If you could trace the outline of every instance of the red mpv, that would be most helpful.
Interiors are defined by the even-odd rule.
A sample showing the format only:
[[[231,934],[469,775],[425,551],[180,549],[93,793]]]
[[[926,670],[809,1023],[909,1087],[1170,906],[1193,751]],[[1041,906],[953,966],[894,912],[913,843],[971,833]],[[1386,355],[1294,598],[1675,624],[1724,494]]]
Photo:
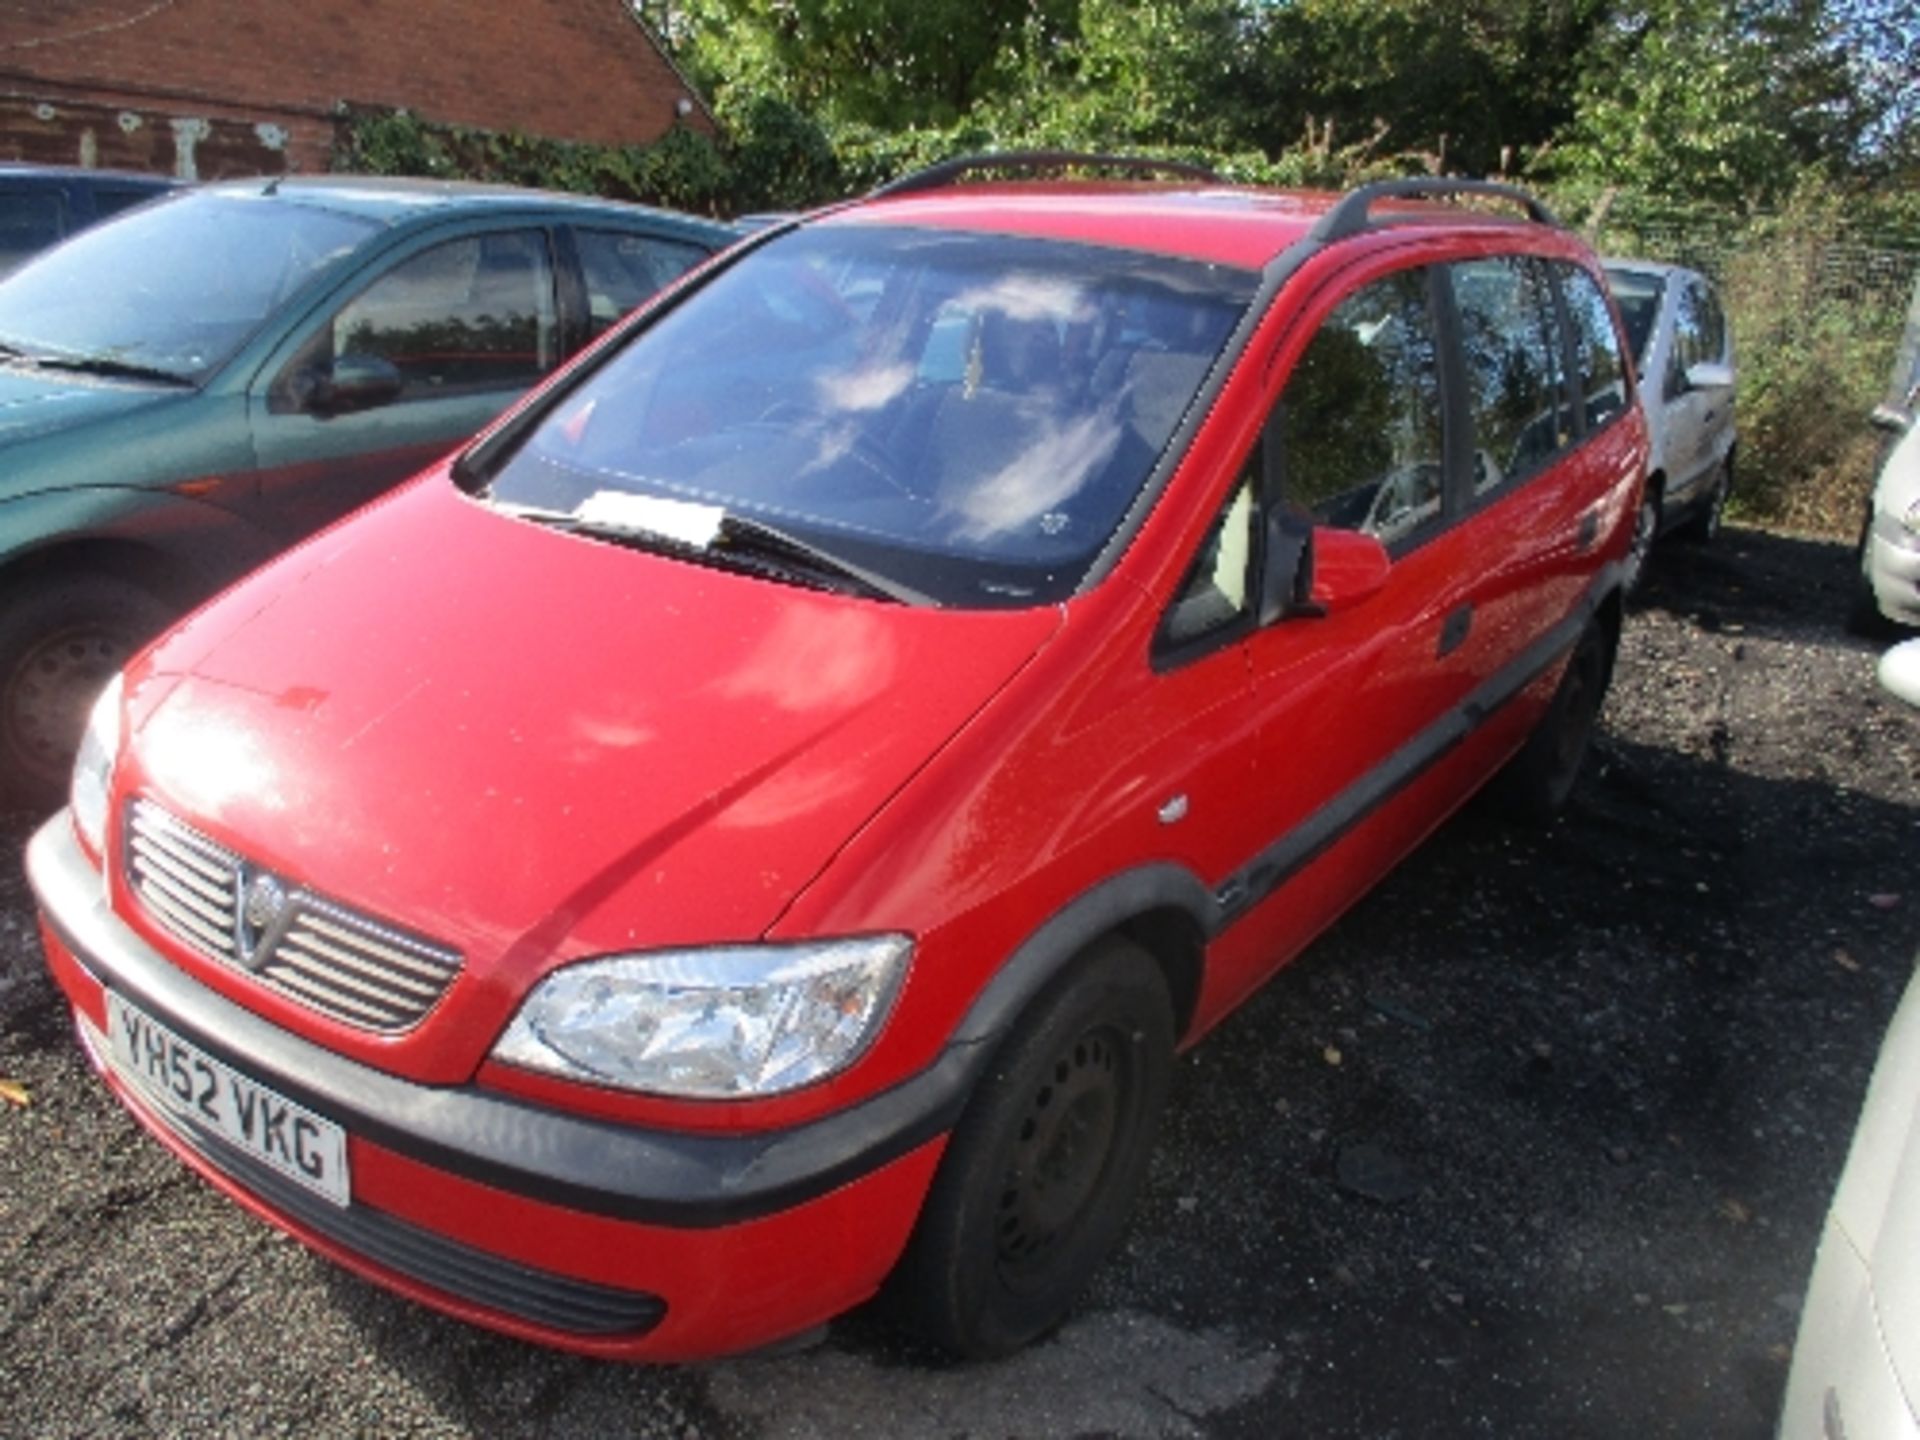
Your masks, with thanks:
[[[1517,801],[1550,813],[1571,787],[1610,673],[1647,444],[1614,311],[1589,250],[1523,194],[1465,182],[1385,182],[1339,197],[1251,191],[1147,162],[1074,161],[1161,179],[1040,180],[1057,155],[952,163],[753,239],[668,292],[453,459],[242,582],[141,655],[96,706],[66,811],[34,836],[27,855],[50,960],[91,1058],[142,1125],[237,1202],[363,1275],[446,1311],[518,1336],[605,1356],[686,1360],[807,1332],[890,1283],[931,1337],[966,1355],[1003,1353],[1057,1324],[1119,1232],[1145,1169],[1176,1050],[1194,1043],[1496,772]]]

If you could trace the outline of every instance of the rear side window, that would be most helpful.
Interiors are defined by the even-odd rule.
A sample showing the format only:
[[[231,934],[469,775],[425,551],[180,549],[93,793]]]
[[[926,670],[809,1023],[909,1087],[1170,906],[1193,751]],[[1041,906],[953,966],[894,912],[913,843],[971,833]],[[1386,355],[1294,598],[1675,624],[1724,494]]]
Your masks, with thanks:
[[[1320,522],[1370,533],[1391,547],[1439,517],[1444,497],[1444,450],[1438,336],[1432,308],[1430,271],[1421,267],[1365,285],[1341,302],[1319,329],[1288,380],[1281,411],[1285,500]]]
[[[1551,291],[1543,265],[1527,257],[1504,256],[1458,263],[1451,268],[1460,327],[1469,410],[1475,434],[1471,490],[1479,495],[1534,473],[1573,440],[1574,428],[1560,361]]]
[[[1554,268],[1559,278],[1571,327],[1575,388],[1584,410],[1587,431],[1598,429],[1626,408],[1625,366],[1618,334],[1604,293],[1594,279],[1578,265],[1556,261]]]
[[[625,232],[580,229],[574,233],[590,311],[591,335],[598,336],[643,301],[706,258],[707,252],[696,245]]]

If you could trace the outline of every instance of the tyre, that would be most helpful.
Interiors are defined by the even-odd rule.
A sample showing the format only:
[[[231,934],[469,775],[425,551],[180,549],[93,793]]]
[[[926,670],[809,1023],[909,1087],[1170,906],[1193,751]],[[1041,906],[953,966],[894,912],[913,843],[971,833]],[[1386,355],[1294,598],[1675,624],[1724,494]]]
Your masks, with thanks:
[[[1558,815],[1571,795],[1585,757],[1610,678],[1611,644],[1607,631],[1595,620],[1588,620],[1548,708],[1531,735],[1497,779],[1498,797],[1509,812],[1530,822],[1543,823]]]
[[[164,625],[170,613],[151,595],[128,582],[104,576],[66,576],[38,581],[0,596],[0,795],[13,805],[50,810],[60,803],[90,705],[104,684],[142,644]]]
[[[1715,473],[1708,495],[1682,529],[1683,537],[1699,545],[1713,541],[1719,533],[1731,487],[1731,458],[1721,463]]]
[[[1160,968],[1140,946],[1114,937],[1089,950],[1030,1005],[996,1053],[950,1139],[912,1240],[890,1285],[895,1299],[926,1338],[964,1358],[989,1358],[1013,1351],[1057,1326],[1118,1238],[1144,1178],[1170,1078],[1174,1034],[1171,1002]]]
[[[1635,594],[1642,584],[1660,523],[1660,499],[1657,493],[1649,492],[1643,496],[1627,554],[1621,584],[1622,594],[1630,596]]]

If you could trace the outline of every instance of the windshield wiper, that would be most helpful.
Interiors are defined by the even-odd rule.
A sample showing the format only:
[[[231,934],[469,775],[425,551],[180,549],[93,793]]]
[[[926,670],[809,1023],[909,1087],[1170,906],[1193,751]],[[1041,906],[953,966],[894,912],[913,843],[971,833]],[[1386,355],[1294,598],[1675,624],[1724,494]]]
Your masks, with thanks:
[[[503,512],[574,533],[706,560],[732,561],[751,570],[831,590],[848,591],[908,605],[929,606],[932,599],[923,592],[869,570],[762,521],[729,513],[720,518],[718,535],[710,545],[702,545],[645,528],[586,521],[574,513],[490,498],[488,503]]]
[[[719,543],[728,551],[776,559],[790,566],[795,563],[844,588],[849,582],[867,595],[909,605],[925,606],[933,603],[928,595],[756,519],[730,513],[721,518]]]
[[[71,371],[113,377],[148,381],[193,389],[195,381],[174,371],[102,355],[69,355],[34,355],[33,362],[41,368]]]

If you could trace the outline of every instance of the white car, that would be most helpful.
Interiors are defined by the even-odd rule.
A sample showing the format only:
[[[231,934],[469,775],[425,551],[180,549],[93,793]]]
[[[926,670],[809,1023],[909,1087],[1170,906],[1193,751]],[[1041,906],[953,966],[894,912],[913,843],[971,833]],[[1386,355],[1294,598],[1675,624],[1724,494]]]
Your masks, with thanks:
[[[1870,504],[1859,547],[1860,576],[1849,627],[1870,634],[1888,622],[1920,627],[1920,425],[1909,425],[1882,465]],[[1896,431],[1905,416],[1884,406],[1875,420]]]
[[[1888,1030],[1842,1175],[1821,1238],[1808,1288],[1777,1434],[1786,1440],[1920,1440],[1920,1265],[1914,1263],[1920,1240],[1920,979],[1912,982]],[[1920,707],[1920,639],[1893,647],[1880,662],[1881,683],[1911,704]]]
[[[1705,276],[1684,267],[1634,259],[1609,259],[1602,261],[1639,370],[1641,402],[1647,417],[1651,448],[1647,483],[1629,562],[1628,587],[1638,582],[1655,539],[1672,529],[1704,542],[1717,533],[1734,474],[1736,375],[1733,337],[1715,290]]]

